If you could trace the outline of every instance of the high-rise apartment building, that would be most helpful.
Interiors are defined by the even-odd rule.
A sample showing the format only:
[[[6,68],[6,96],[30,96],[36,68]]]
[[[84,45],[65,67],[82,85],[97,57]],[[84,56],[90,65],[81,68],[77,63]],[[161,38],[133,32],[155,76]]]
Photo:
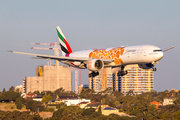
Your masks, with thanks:
[[[40,66],[36,67],[36,77],[26,77],[23,81],[23,85],[24,93],[27,93],[37,91],[54,91],[62,87],[66,91],[72,91],[72,77],[70,68],[65,66],[52,66],[42,65],[44,66]]]
[[[137,66],[139,65],[130,65],[125,68],[128,72],[128,74],[124,76],[117,76],[117,72],[112,72],[114,71],[110,69],[112,68],[105,68],[99,72],[99,75],[93,78],[89,78],[89,87],[90,89],[94,89],[97,92],[104,91],[106,88],[111,87],[115,92],[115,90],[124,93],[122,94],[127,94],[132,89],[135,94],[139,94],[143,92],[148,92],[153,90],[154,88],[154,83],[153,79],[154,79],[153,75],[153,71],[150,69],[142,69]]]

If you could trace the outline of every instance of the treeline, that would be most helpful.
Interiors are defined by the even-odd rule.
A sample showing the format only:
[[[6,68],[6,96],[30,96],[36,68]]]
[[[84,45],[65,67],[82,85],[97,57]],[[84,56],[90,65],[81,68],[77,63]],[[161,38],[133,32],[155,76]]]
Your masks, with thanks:
[[[60,107],[57,111],[54,112],[52,117],[50,118],[44,119],[47,120],[136,120],[136,118],[135,117],[131,117],[121,116],[114,114],[110,114],[109,116],[101,115],[103,114],[99,111],[95,111],[95,109],[94,108],[82,109],[77,106],[68,106],[64,107]]]
[[[3,120],[42,120],[44,119],[37,114],[30,114],[30,112],[26,111],[28,112],[22,112],[16,111],[16,110],[12,112],[8,111],[4,112],[6,111],[1,111],[0,109],[0,119]]]
[[[75,119],[94,120],[98,119],[103,120],[135,120],[140,119],[138,120],[145,119],[143,120],[170,119],[180,119],[180,92],[170,91],[157,92],[155,91],[144,93],[137,95],[134,94],[133,91],[129,91],[127,95],[124,95],[120,92],[114,91],[113,92],[111,88],[109,88],[104,91],[97,93],[90,89],[83,89],[79,96],[81,98],[91,99],[91,101],[97,102],[101,102],[102,104],[106,104],[112,107],[119,109],[119,112],[124,112],[130,115],[135,116],[133,117],[122,117],[118,115],[114,114],[110,114],[109,116],[105,116],[100,112],[92,108],[86,109],[82,109],[77,106],[67,106],[64,104],[57,105],[56,108],[59,110],[55,111],[51,108],[47,107],[46,102],[52,99],[55,99],[57,95],[63,96],[64,95],[76,95],[72,92],[66,92],[61,88],[53,92],[44,92],[44,96],[42,102],[34,101],[31,99],[24,99],[20,97],[19,93],[12,91],[5,91],[3,90],[0,95],[0,100],[3,101],[14,101],[16,105],[19,104],[26,104],[26,109],[30,109],[33,119],[39,120],[43,118],[37,116],[33,116],[33,114],[36,114],[41,111],[49,111],[53,112],[53,116],[50,118],[46,118],[46,120],[75,120]],[[150,102],[155,101],[162,103],[163,103],[163,99],[166,97],[170,97],[171,96],[176,97],[176,100],[174,101],[174,105],[170,105],[164,106],[160,109],[156,109],[154,105],[150,105]],[[17,112],[12,112],[12,114],[17,114],[21,116],[25,116],[29,114],[31,113],[16,113],[18,112],[16,111]],[[2,114],[11,114],[1,111]],[[2,115],[0,115],[0,119],[2,119]],[[38,94],[38,91],[33,92]]]
[[[134,94],[133,91],[130,91],[126,94],[128,95],[124,95],[120,92],[114,91],[113,92],[111,88],[109,88],[104,91],[97,93],[96,94],[93,90],[87,89],[83,89],[80,95],[79,94],[80,97],[90,99],[94,101],[100,102],[104,104],[107,104],[112,107],[118,108],[120,112],[124,112],[130,115],[132,115],[136,116],[136,119],[143,119],[147,120],[158,119],[180,119],[180,91],[178,92],[173,91],[175,90],[170,91],[170,92],[166,90],[163,92],[155,92],[157,91],[148,92],[137,95]],[[160,109],[156,109],[154,105],[150,105],[150,102],[155,101],[162,103],[163,103],[163,99],[166,97],[170,97],[171,96],[176,97],[176,100],[174,101],[174,105],[170,105],[164,106]]]

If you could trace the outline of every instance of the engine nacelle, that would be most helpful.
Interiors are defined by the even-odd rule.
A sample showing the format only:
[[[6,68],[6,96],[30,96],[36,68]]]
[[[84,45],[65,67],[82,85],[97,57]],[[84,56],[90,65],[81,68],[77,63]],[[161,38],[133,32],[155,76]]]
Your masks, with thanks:
[[[94,71],[98,71],[102,69],[104,66],[104,62],[101,60],[97,59],[93,59],[89,61],[88,61],[87,65],[86,65],[88,70]]]
[[[148,64],[138,64],[139,67],[143,69],[150,69],[154,67],[155,66],[151,63],[146,63]]]

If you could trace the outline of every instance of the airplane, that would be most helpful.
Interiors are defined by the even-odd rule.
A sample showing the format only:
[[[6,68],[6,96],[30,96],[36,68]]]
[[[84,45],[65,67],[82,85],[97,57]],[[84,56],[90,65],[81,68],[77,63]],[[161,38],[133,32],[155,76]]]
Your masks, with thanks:
[[[143,69],[151,69],[154,71],[156,71],[155,65],[163,58],[163,52],[164,52],[173,48],[175,47],[171,46],[164,49],[160,49],[160,48],[153,45],[147,45],[127,46],[123,46],[110,48],[102,49],[95,49],[79,51],[73,52],[70,46],[67,41],[67,40],[60,27],[58,25],[56,28],[60,45],[62,56],[58,56],[39,54],[29,53],[13,51],[9,51],[17,54],[21,54],[35,56],[37,56],[32,58],[43,59],[50,59],[57,60],[69,66],[75,67],[81,69],[87,69],[91,71],[91,72],[88,77],[94,77],[98,75],[99,75],[99,71],[105,68],[109,67],[113,69],[113,68],[117,68],[117,67],[121,69],[117,74],[119,76],[123,76],[127,74],[128,74],[127,70],[124,70],[125,66],[133,64],[138,64],[139,67]]]

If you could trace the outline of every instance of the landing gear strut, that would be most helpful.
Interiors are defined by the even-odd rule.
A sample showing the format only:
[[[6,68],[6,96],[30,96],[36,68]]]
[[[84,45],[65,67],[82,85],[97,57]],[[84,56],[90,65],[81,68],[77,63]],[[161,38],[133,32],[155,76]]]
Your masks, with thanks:
[[[124,66],[121,66],[121,72],[120,70],[117,74],[117,76],[123,76],[129,73],[128,72],[126,69],[124,72]]]
[[[100,74],[98,73],[100,72],[94,72],[94,71],[88,75],[90,76],[88,77],[94,77]]]

